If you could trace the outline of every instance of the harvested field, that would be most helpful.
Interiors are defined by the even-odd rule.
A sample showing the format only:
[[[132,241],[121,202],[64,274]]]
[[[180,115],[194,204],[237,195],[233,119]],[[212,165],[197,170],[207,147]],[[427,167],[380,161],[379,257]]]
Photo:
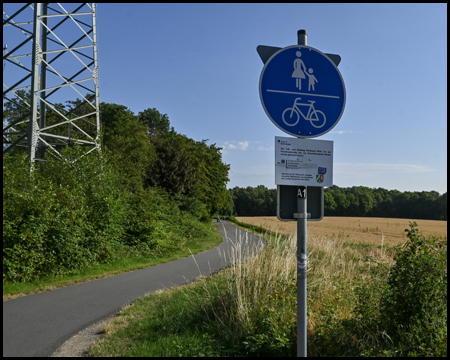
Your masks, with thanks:
[[[407,240],[405,229],[409,229],[409,221],[416,221],[420,232],[426,236],[433,235],[447,238],[447,221],[409,219],[387,218],[349,217],[325,217],[322,221],[315,222],[311,221],[308,222],[308,235],[317,236],[337,236],[351,242],[362,242],[380,245],[384,236],[384,244],[392,246]],[[276,231],[286,234],[296,233],[296,222],[283,222],[278,220],[277,217],[235,217],[238,221],[262,227],[269,230]]]

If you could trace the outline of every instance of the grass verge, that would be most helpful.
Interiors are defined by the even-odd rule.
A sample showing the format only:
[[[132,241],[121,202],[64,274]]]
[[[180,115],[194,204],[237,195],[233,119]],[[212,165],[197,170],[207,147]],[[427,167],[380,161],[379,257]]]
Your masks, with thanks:
[[[96,265],[87,270],[77,274],[53,277],[55,276],[50,276],[31,282],[16,282],[12,283],[8,282],[3,284],[3,301],[31,294],[67,286],[120,274],[126,272],[138,270],[176,260],[193,254],[197,254],[215,247],[219,245],[223,240],[215,225],[211,221],[210,231],[206,236],[190,241],[187,246],[174,252],[156,257],[133,256],[129,256],[118,259],[109,263]]]
[[[312,236],[308,237],[308,356],[447,356],[447,306],[446,302],[447,272],[447,241],[433,237],[426,238],[419,233],[414,224],[410,224],[411,228],[408,232],[408,242],[393,249],[375,245],[356,246],[358,240],[340,237]],[[262,234],[267,241],[266,246],[260,249],[245,247],[243,233],[228,257],[232,262],[229,268],[210,276],[201,278],[187,285],[147,295],[122,311],[104,330],[105,336],[90,348],[89,356],[209,356],[296,356],[296,239],[292,236]]]
[[[193,283],[159,293],[151,294],[139,299],[131,306],[121,312],[119,317],[105,329],[105,336],[90,349],[90,356],[296,356],[296,239],[292,236],[283,236],[272,232],[261,234],[268,242],[264,249],[247,249],[243,244],[236,246],[229,258],[233,260],[231,266],[217,274],[202,278]],[[319,342],[340,319],[350,319],[356,296],[354,289],[369,278],[380,262],[393,262],[384,250],[366,247],[362,250],[371,255],[363,256],[358,248],[345,246],[344,239],[336,237],[310,237],[308,244],[309,249],[308,270],[308,316],[307,323],[309,343],[308,356],[320,355]],[[245,262],[241,262],[243,254],[252,253]]]

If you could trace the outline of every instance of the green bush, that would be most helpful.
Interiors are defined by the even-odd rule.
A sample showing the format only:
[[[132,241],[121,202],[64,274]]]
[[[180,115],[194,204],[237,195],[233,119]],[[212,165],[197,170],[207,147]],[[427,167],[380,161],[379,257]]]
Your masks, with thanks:
[[[112,168],[109,151],[105,149],[102,153],[94,152],[74,162],[57,160],[49,156],[42,169],[31,172],[25,154],[12,153],[3,156],[3,281],[31,281],[49,275],[65,275],[79,272],[99,263],[106,263],[121,256],[134,255],[157,256],[179,249],[192,239],[200,238],[208,233],[209,227],[187,212],[180,211],[180,204],[163,189],[150,187],[132,192],[123,184],[123,175]],[[61,151],[66,159],[80,158],[81,149],[76,146]]]
[[[166,193],[163,189],[149,187],[144,190],[130,195],[126,227],[125,241],[126,245],[139,249],[139,252],[143,254],[156,255],[169,252],[175,249],[180,248],[193,238],[198,238],[206,235],[207,231],[206,224],[199,222],[198,219],[189,213],[180,211],[179,204]]]
[[[386,329],[390,329],[394,343],[397,344],[399,355],[406,356],[446,356],[447,348],[447,242],[432,236],[425,238],[417,229],[417,223],[410,223],[411,229],[406,229],[409,240],[402,246],[398,246],[394,259],[396,263],[389,272],[386,291],[382,294],[380,314]]]
[[[219,147],[206,144],[207,140],[196,141],[169,129],[170,123],[166,114],[162,115],[155,109],[148,109],[136,116],[124,105],[102,103],[102,152],[94,151],[86,156],[86,148],[70,146],[58,150],[64,160],[56,160],[53,148],[47,148],[45,158],[32,173],[23,148],[15,148],[3,158],[3,281],[31,281],[45,276],[64,275],[79,272],[99,263],[106,263],[119,257],[144,255],[152,257],[171,252],[209,233],[210,215],[228,205],[226,188],[229,166],[223,163]],[[18,116],[16,105],[6,102],[5,107],[10,110],[3,119],[10,120]],[[72,105],[82,101],[77,99]],[[80,115],[77,111],[72,115]]]
[[[417,229],[417,223],[413,222],[407,230],[408,242],[394,247],[394,259],[396,263],[390,269],[380,264],[371,270],[371,279],[356,289],[358,300],[354,310],[353,318],[339,321],[332,331],[319,332],[315,339],[315,345],[321,347],[321,354],[325,356],[338,354],[344,356],[447,356],[447,241],[432,236],[425,238]]]
[[[123,250],[120,244],[120,238],[124,232],[123,217],[126,212],[126,200],[109,165],[101,154],[95,152],[89,156],[84,157],[73,163],[69,161],[58,161],[51,157],[45,162],[42,172],[36,169],[30,173],[28,162],[24,154],[9,154],[3,157],[3,281],[28,281],[47,275],[58,275],[67,274],[85,269],[96,263],[105,262],[115,257],[117,253]],[[64,157],[71,158],[78,157],[80,149],[76,147],[63,150]]]

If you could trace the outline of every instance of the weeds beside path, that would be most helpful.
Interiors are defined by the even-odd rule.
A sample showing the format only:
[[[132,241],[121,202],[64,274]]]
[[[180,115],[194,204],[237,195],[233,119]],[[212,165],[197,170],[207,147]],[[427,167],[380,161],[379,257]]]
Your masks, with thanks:
[[[395,247],[362,243],[340,236],[308,236],[308,356],[446,356],[447,319],[446,306],[447,267],[446,256],[446,239],[432,237],[426,238],[417,231],[416,224],[412,223],[404,245]],[[122,312],[105,330],[106,336],[91,348],[90,356],[296,356],[296,238],[266,233],[267,246],[252,255],[244,262],[235,261],[230,268],[185,286],[146,296]],[[414,269],[421,271],[421,281],[411,279],[396,283],[396,278],[414,275]],[[229,258],[239,259],[240,255],[252,250],[237,245]],[[413,308],[417,315],[415,320],[403,313]],[[431,294],[425,304],[416,294]],[[424,309],[432,307],[437,310],[428,314]],[[402,288],[403,284],[411,284],[411,289]],[[386,310],[393,312],[388,318],[384,314]],[[439,266],[427,268],[437,262]]]
[[[218,247],[210,251],[201,253],[195,256],[195,260],[191,257],[137,271],[130,272],[119,275],[31,295],[8,301],[3,302],[3,325],[4,341],[3,356],[49,356],[66,340],[91,324],[117,311],[123,306],[148,293],[193,281],[199,274],[208,275],[219,270],[227,264],[222,261],[220,253],[228,253],[226,249],[236,243],[235,234],[230,231],[226,240]],[[259,241],[257,237],[249,237],[249,241]]]

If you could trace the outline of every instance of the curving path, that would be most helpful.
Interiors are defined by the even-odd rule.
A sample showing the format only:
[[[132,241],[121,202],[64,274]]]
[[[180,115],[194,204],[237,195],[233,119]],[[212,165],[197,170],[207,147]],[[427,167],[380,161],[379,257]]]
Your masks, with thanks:
[[[110,315],[119,311],[123,306],[131,303],[137,298],[161,289],[184,284],[195,279],[200,275],[207,275],[219,271],[229,264],[229,252],[232,247],[243,240],[252,245],[261,245],[263,240],[257,236],[237,228],[226,221],[215,223],[224,240],[220,246],[205,252],[167,263],[144,269],[31,295],[3,302],[3,356],[51,356],[64,342],[83,329]]]

